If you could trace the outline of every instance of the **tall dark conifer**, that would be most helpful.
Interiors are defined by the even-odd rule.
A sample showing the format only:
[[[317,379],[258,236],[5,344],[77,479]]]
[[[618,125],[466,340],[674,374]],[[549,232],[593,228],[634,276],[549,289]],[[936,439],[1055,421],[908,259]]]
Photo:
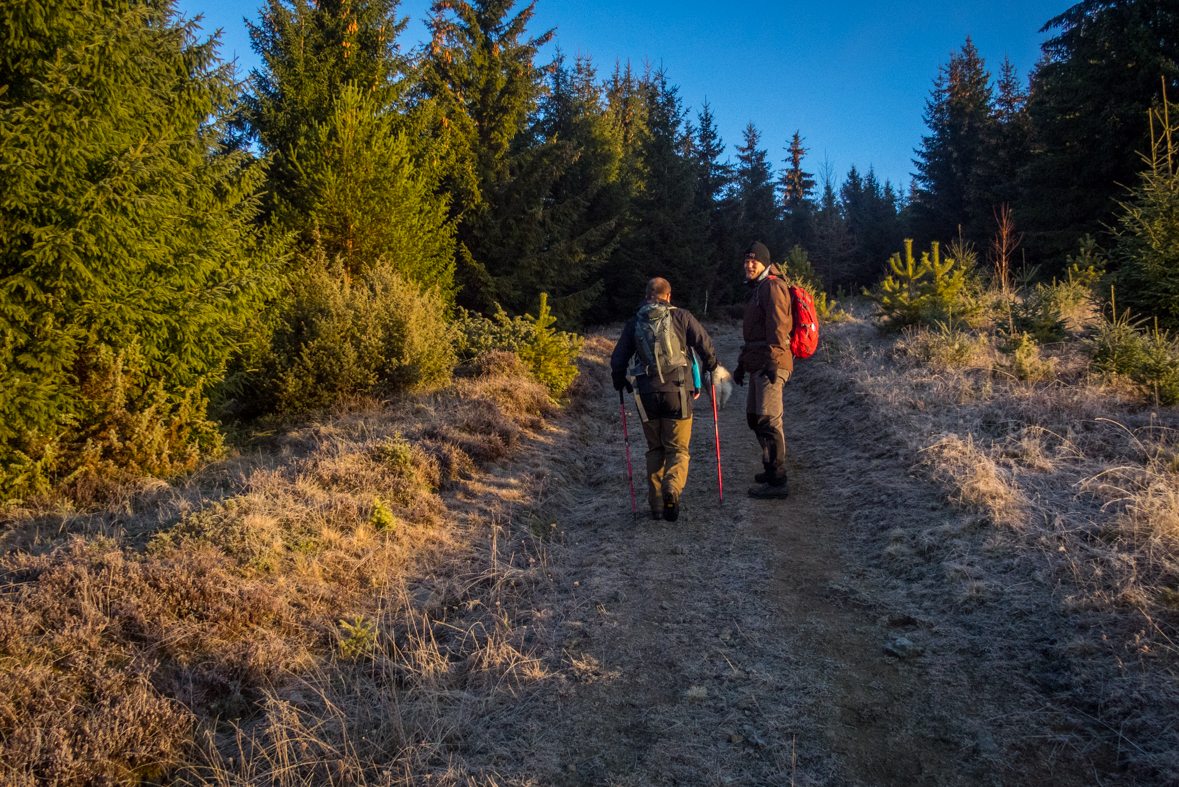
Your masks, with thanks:
[[[460,243],[456,277],[461,289],[457,301],[470,308],[490,310],[496,301],[517,313],[532,307],[533,288],[522,274],[521,262],[543,247],[542,208],[556,168],[560,166],[561,152],[532,137],[530,128],[543,87],[543,69],[534,63],[538,49],[552,38],[552,29],[530,38],[526,30],[534,13],[535,1],[512,13],[517,0],[433,0],[428,23],[432,35],[421,69],[424,92],[440,104],[437,133],[452,129],[457,161],[445,186],[453,199],[453,209],[460,218],[458,236]]]
[[[1062,267],[1067,255],[1075,252],[1078,239],[1087,234],[1108,240],[1107,229],[1127,188],[1136,183],[1141,165],[1140,153],[1151,149],[1145,118],[1150,107],[1161,100],[1162,77],[1173,95],[1179,94],[1179,7],[1175,2],[1144,2],[1140,0],[1084,0],[1051,19],[1041,31],[1055,33],[1043,46],[1043,57],[1032,75],[1028,111],[1032,132],[1032,153],[1021,179],[1022,198],[1018,212],[1027,229],[1026,244],[1029,255]]]
[[[960,224],[966,237],[980,244],[988,236],[990,225],[990,205],[978,201],[980,195],[987,195],[990,189],[978,183],[979,162],[984,153],[992,122],[992,92],[989,73],[985,71],[985,64],[969,36],[960,51],[951,55],[949,63],[940,69],[926,106],[925,121],[930,131],[922,140],[915,161],[918,189],[912,211],[915,233],[920,245],[931,240],[947,241],[957,235]]]
[[[816,183],[812,174],[804,171],[801,164],[806,153],[800,133],[796,131],[787,150],[788,154],[780,182],[782,212],[785,223],[785,243],[790,246],[797,244],[809,249],[812,245],[814,236],[813,219],[814,206],[812,198]]]
[[[709,270],[706,297],[707,304],[717,303],[717,296],[729,292],[733,281],[739,278],[740,272],[737,263],[740,251],[734,225],[736,216],[735,203],[729,192],[734,176],[732,166],[721,158],[725,151],[725,146],[717,130],[710,106],[706,100],[697,117],[696,142],[693,147],[696,167],[696,214],[706,233],[705,250]]]
[[[760,148],[760,134],[752,122],[743,130],[743,140],[737,149],[737,163],[734,182],[734,195],[738,201],[739,209],[738,226],[746,244],[756,240],[765,243],[776,258],[784,257],[786,249],[781,248],[778,215],[772,171],[768,161],[766,151]]]

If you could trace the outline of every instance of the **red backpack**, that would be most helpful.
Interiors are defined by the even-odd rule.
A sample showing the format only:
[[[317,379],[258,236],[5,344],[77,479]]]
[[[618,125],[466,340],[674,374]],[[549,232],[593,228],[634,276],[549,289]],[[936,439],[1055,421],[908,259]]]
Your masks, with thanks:
[[[794,357],[802,359],[811,357],[817,349],[818,343],[818,323],[814,301],[808,291],[800,287],[791,285],[788,289],[791,299],[793,325],[790,336],[790,346]]]

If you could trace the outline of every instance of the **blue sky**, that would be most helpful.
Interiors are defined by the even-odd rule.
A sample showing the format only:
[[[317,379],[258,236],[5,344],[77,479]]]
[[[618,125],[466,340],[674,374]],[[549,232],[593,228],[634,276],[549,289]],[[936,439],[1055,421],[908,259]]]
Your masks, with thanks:
[[[1039,56],[1042,24],[1072,5],[1075,0],[985,0],[966,3],[929,0],[790,2],[736,2],[726,6],[696,1],[538,0],[532,31],[556,28],[555,41],[566,54],[589,53],[605,77],[619,59],[641,70],[645,62],[664,68],[693,116],[705,100],[710,103],[723,139],[732,151],[750,120],[757,126],[775,169],[779,169],[792,133],[799,130],[809,151],[804,167],[817,174],[827,160],[840,180],[853,163],[863,172],[871,165],[881,179],[908,186],[914,152],[925,129],[921,114],[939,66],[971,36],[994,75],[1006,54],[1024,79]],[[203,13],[205,30],[223,29],[223,58],[236,57],[246,70],[257,65],[242,17],[256,18],[259,5],[255,0],[180,0],[179,7],[188,17]],[[430,0],[404,0],[400,12],[411,20],[401,43],[405,50],[426,37],[424,21]],[[541,55],[546,60],[552,57],[552,44]]]

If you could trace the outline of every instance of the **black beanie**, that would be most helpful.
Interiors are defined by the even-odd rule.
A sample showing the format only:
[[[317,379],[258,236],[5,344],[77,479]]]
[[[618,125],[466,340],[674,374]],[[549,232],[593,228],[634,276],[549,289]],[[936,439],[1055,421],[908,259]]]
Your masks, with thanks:
[[[745,253],[744,258],[752,256],[763,265],[767,267],[771,266],[770,254],[767,248],[764,244],[755,241],[749,247]]]

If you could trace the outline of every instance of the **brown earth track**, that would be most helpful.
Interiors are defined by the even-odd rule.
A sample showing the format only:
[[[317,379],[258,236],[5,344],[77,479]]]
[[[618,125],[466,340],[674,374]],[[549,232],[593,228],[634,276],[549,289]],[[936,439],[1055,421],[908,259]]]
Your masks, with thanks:
[[[1031,785],[1120,784],[1113,755],[1060,708],[1051,679],[1068,668],[1053,662],[1056,616],[1046,588],[1043,607],[1000,610],[1005,629],[954,600],[939,559],[892,565],[887,547],[901,534],[937,525],[971,528],[971,514],[950,509],[944,491],[912,469],[919,460],[888,440],[853,385],[820,356],[799,365],[787,391],[791,497],[785,501],[754,501],[743,494],[761,465],[743,413],[743,388],[719,415],[727,500],[718,504],[710,406],[706,396],[697,401],[689,484],[677,524],[632,519],[623,473],[621,421],[605,367],[613,337],[589,342],[582,394],[593,394],[562,436],[543,448],[551,457],[549,516],[560,524],[549,568],[552,579],[533,596],[540,648],[557,677],[492,712],[463,746],[468,771],[481,772],[497,783],[573,785],[741,784],[746,785]],[[628,402],[637,495],[642,510],[642,439],[632,401]],[[740,335],[725,325],[714,332],[721,362],[734,362]],[[905,660],[885,654],[885,645],[903,634],[920,650]],[[1035,582],[1032,569],[1014,562],[1005,580]]]

